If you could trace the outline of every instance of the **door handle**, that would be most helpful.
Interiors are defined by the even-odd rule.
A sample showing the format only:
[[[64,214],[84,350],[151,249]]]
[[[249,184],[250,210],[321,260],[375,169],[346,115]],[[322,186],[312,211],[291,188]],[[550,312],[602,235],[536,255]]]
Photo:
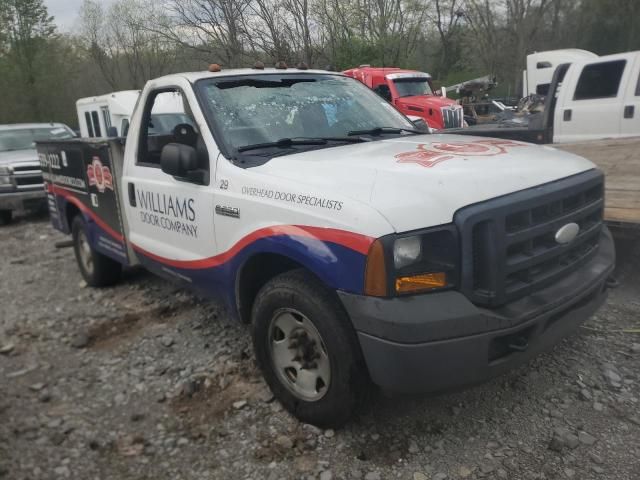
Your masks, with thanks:
[[[129,182],[128,185],[128,197],[130,205],[130,206],[135,207],[137,206],[136,202],[135,193],[135,187],[134,183]]]
[[[572,110],[570,109],[565,109],[563,113],[563,121],[571,121],[572,117]]]
[[[630,119],[634,117],[634,109],[635,111],[634,105],[626,105],[624,109],[624,118],[626,119]]]

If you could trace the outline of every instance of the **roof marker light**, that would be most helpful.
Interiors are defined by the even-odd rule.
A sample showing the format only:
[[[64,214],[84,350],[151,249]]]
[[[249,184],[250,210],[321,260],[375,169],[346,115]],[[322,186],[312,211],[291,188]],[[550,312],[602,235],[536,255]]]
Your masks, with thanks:
[[[275,68],[284,70],[288,68],[286,62],[281,60],[275,64]]]
[[[214,64],[210,64],[208,68],[208,71],[213,73],[220,72],[222,69],[220,65],[216,63],[212,63]]]
[[[256,61],[253,66],[254,69],[260,70],[264,70],[265,66],[263,62],[261,61]]]

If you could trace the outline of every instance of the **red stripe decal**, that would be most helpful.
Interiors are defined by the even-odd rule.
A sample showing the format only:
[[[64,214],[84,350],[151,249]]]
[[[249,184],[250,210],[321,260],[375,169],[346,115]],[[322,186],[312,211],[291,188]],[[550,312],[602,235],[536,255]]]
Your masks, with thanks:
[[[62,196],[68,201],[73,204],[86,214],[102,229],[121,243],[124,243],[124,236],[114,230],[94,212],[80,201],[77,197],[65,189],[55,185],[49,184],[48,189],[49,193]]]
[[[375,239],[368,236],[338,229],[309,226],[283,225],[278,225],[259,229],[242,238],[227,251],[212,257],[196,260],[175,260],[162,257],[145,250],[137,245],[131,244],[135,251],[144,255],[149,258],[169,266],[186,269],[199,269],[215,267],[227,262],[244,248],[260,239],[275,236],[286,236],[310,238],[323,242],[331,242],[351,249],[364,255],[368,254],[369,248]],[[105,231],[120,242],[124,243],[124,237],[114,230],[70,192],[60,186],[48,184],[48,192],[61,196],[77,207]]]
[[[135,251],[144,255],[151,259],[169,266],[185,269],[198,269],[211,268],[225,263],[231,259],[244,248],[259,239],[276,236],[287,236],[311,238],[324,242],[329,242],[338,244],[351,249],[364,255],[368,254],[369,248],[375,238],[337,229],[307,226],[283,225],[278,225],[257,230],[242,238],[227,251],[212,257],[196,260],[175,260],[162,257],[145,250],[137,245],[132,244]]]

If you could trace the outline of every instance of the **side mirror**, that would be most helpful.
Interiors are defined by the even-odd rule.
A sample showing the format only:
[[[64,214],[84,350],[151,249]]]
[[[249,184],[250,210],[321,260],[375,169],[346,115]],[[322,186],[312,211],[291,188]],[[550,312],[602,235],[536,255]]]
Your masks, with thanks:
[[[166,174],[191,181],[198,182],[198,171],[202,177],[202,171],[198,170],[197,152],[194,147],[178,143],[169,143],[162,148],[160,159],[161,170]]]
[[[118,134],[117,129],[115,126],[111,126],[107,128],[107,137],[114,138],[118,137]]]

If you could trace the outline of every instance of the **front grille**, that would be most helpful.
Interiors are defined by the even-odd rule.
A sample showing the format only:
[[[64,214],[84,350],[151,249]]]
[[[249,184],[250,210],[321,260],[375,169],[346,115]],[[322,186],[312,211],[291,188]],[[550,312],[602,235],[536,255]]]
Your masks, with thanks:
[[[441,110],[443,115],[444,127],[445,129],[450,128],[459,128],[463,127],[464,116],[463,113],[463,109],[459,107],[446,107]]]
[[[30,190],[40,188],[43,186],[43,178],[40,164],[36,162],[27,162],[10,165],[16,187],[19,190]]]
[[[35,164],[16,164],[12,165],[11,169],[16,173],[30,173],[40,171],[41,167],[38,163],[33,163]]]
[[[17,187],[41,186],[43,185],[43,179],[42,175],[36,175],[32,176],[15,176],[15,182]]]
[[[601,173],[595,170],[580,175],[495,199],[460,210],[454,218],[461,232],[463,256],[461,288],[468,298],[479,305],[495,307],[522,297],[551,284],[578,268],[596,254],[603,223],[604,193],[604,181]],[[576,223],[580,228],[577,238],[567,244],[557,243],[555,236],[559,229],[570,223]]]

